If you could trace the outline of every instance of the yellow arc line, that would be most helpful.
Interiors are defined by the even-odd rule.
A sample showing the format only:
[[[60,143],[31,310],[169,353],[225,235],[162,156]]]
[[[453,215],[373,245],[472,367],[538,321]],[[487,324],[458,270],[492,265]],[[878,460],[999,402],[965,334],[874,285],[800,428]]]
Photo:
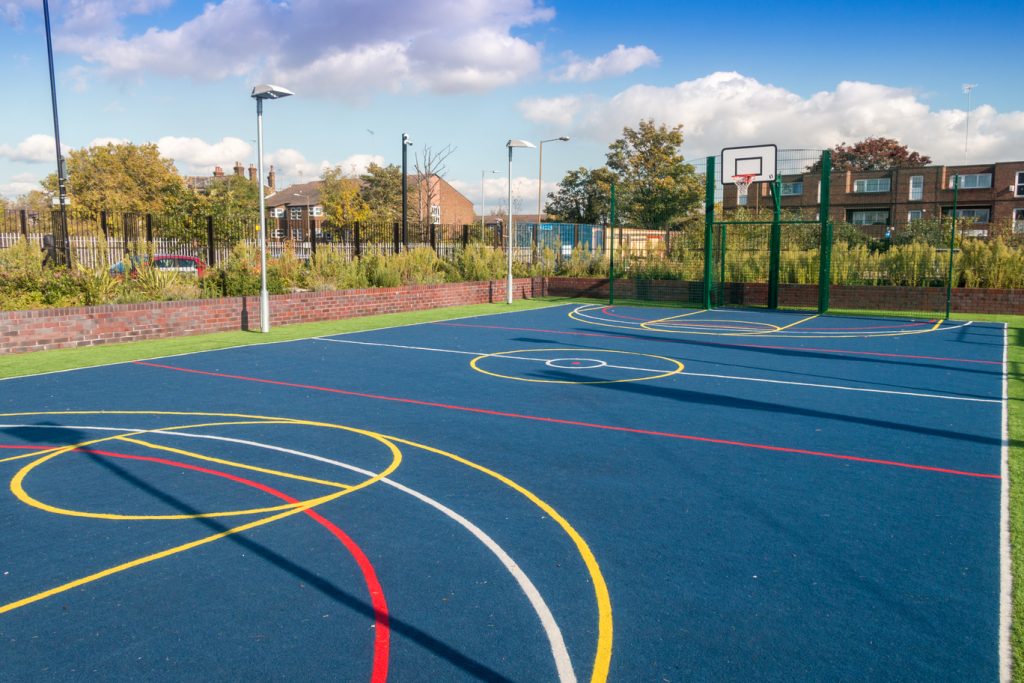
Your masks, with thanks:
[[[534,379],[501,374],[483,369],[478,365],[478,361],[490,358],[500,358],[518,353],[546,351],[579,351],[579,349],[559,348],[537,348],[529,349],[513,350],[480,355],[473,358],[470,362],[471,368],[483,374],[499,378],[525,382],[580,385],[622,383],[626,382],[649,381],[659,379],[680,373],[684,370],[684,365],[679,361],[669,358],[655,355],[605,349],[595,349],[603,353],[610,353],[660,359],[677,366],[673,369],[647,376],[612,380],[600,380],[586,381]]]
[[[214,541],[294,515],[369,486],[386,477],[396,470],[402,460],[401,452],[392,441],[381,434],[324,423],[316,423],[320,426],[332,426],[336,428],[362,433],[386,444],[393,454],[392,462],[385,470],[347,489],[303,502],[283,512],[264,518],[252,521],[215,534],[150,554],[86,576],[7,604],[0,607],[1,614],[126,570],[210,543]],[[314,424],[307,421],[295,421],[296,424]],[[170,429],[186,429],[188,426]],[[33,413],[37,414],[54,414],[52,413]]]

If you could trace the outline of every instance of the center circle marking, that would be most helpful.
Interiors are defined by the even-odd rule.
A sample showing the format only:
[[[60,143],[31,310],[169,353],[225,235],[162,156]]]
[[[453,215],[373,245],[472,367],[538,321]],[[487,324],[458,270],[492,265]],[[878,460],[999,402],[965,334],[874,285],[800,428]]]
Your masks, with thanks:
[[[563,369],[594,369],[607,366],[607,362],[596,359],[586,358],[554,358],[545,362],[546,366]]]
[[[470,362],[470,367],[480,373],[504,379],[536,383],[563,384],[607,384],[655,380],[682,373],[684,369],[683,363],[675,359],[656,355],[606,349],[590,349],[588,353],[614,354],[623,358],[622,362],[609,363],[598,359],[560,356],[553,358],[537,358],[535,354],[559,352],[580,352],[577,348],[532,348],[482,354],[473,358]],[[638,376],[617,379],[575,380],[545,379],[503,374],[485,369],[480,365],[490,359],[507,359],[527,361],[543,362],[544,366],[556,369],[591,370],[605,367],[643,373]],[[668,368],[662,369],[648,367],[653,359],[663,366],[667,363]],[[641,362],[644,366],[636,367]]]

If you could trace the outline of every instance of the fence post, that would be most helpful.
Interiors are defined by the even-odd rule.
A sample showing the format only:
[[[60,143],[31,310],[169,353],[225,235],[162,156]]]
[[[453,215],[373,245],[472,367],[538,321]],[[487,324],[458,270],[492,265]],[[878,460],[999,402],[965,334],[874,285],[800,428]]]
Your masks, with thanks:
[[[609,305],[614,304],[615,265],[614,256],[614,241],[612,241],[611,246],[609,264]],[[614,230],[616,219],[616,201],[615,184],[613,180],[610,185],[610,201],[609,230],[611,235],[614,236]]]
[[[396,221],[393,225],[393,252],[398,254],[401,250],[401,225]]]
[[[206,217],[207,254],[208,265],[212,267],[216,262],[216,252],[214,238],[214,224],[212,215]]]
[[[152,215],[148,213],[146,215],[146,232],[147,250],[152,252],[153,248],[153,238]]]
[[[316,228],[315,221],[309,221],[309,231],[310,253],[310,258],[314,257],[316,253]]]
[[[949,244],[949,263],[947,279],[946,304],[945,320],[949,320],[951,312],[951,296],[954,261],[954,253],[958,206],[959,172],[954,176],[953,189],[953,200],[952,219]],[[940,217],[940,226],[941,224],[941,215]]]
[[[830,304],[831,253],[832,247],[832,224],[830,220],[830,187],[831,165],[831,150],[826,150],[822,152],[821,165],[820,222],[821,241],[820,248],[819,277],[819,291],[818,314],[826,314]]]
[[[123,252],[125,257],[127,257],[129,253],[129,224],[131,216],[127,213],[123,213],[122,217],[123,239]]]
[[[464,249],[468,246],[469,236],[469,225],[463,223],[462,228],[462,246]]]
[[[27,223],[27,209],[21,209],[19,213],[20,227],[23,237],[28,238]]]
[[[431,249],[437,254],[436,235],[436,224],[431,223],[429,226],[429,238]]]
[[[360,224],[359,221],[354,221],[354,255],[358,257],[361,256]]]
[[[708,156],[706,160],[705,177],[705,194],[704,277],[704,308],[709,310],[712,306],[712,294],[714,269],[713,258],[714,207],[715,203],[714,198],[716,183],[715,170],[716,156]]]
[[[100,212],[100,224],[101,230],[103,234],[104,240],[109,240],[109,235],[107,217],[107,213],[105,210]]]

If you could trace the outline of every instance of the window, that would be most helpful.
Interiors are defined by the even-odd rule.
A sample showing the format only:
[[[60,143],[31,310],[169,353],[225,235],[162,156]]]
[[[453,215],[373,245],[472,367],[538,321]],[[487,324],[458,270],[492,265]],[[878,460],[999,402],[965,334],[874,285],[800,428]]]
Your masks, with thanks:
[[[781,196],[798,196],[803,194],[803,181],[796,181],[794,182],[781,182]]]
[[[1013,233],[1024,233],[1024,209],[1014,209],[1013,216]]]
[[[886,192],[890,191],[891,183],[891,178],[873,178],[869,179],[860,179],[854,181],[854,193],[869,193]]]
[[[956,211],[956,217],[973,219],[979,223],[988,223],[990,219],[991,209],[986,207],[969,207],[965,208],[958,208]],[[953,213],[952,208],[943,208],[943,214],[949,217]]]
[[[1016,197],[1024,197],[1024,171],[1016,173],[1015,193],[1014,193]]]
[[[923,219],[924,210],[909,210],[907,219],[909,223],[910,222]]]
[[[270,214],[272,217],[279,218],[284,215],[284,207],[275,207],[271,209]]]
[[[889,221],[889,210],[862,210],[860,211],[849,211],[849,222],[856,225],[876,225],[878,224],[887,225]]]
[[[298,220],[302,218],[302,213],[303,211],[302,207],[290,207],[289,212],[289,218],[292,220]]]
[[[909,192],[908,199],[912,201],[919,201],[923,199],[924,181],[924,175],[915,175],[910,177]]]
[[[959,189],[984,189],[992,187],[992,173],[982,173],[980,174],[971,174],[955,176],[951,177],[949,183],[949,188],[953,190],[955,178],[959,177]]]
[[[441,214],[441,207],[438,205],[430,205],[430,219],[432,223],[436,224],[440,224]]]
[[[323,207],[319,205],[311,207],[311,215],[315,217],[319,217],[323,215]]]

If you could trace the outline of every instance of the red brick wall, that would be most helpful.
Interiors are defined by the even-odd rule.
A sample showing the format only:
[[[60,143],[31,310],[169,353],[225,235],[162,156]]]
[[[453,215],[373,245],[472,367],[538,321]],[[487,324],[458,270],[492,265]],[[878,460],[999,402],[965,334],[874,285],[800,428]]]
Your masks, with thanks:
[[[82,347],[114,342],[161,338],[224,331],[259,329],[259,297],[231,297],[227,298],[27,311],[0,311],[0,353],[16,353],[52,349]],[[506,296],[505,281],[494,281],[278,295],[270,296],[271,321],[275,325],[331,320],[385,313],[403,312],[450,306],[504,301]],[[543,295],[543,278],[522,278],[513,281],[513,298],[520,299]]]
[[[945,311],[946,290],[941,288],[878,286],[831,286],[830,291],[830,307],[838,309]],[[981,289],[953,288],[950,308],[957,313],[1024,314],[1024,289]],[[547,278],[546,292],[552,296],[581,296],[606,299],[609,293],[608,280],[597,278]],[[660,301],[701,302],[702,298],[701,282],[647,281],[643,283],[645,299]],[[767,303],[767,283],[727,283],[724,295],[727,304],[763,306]],[[817,308],[818,290],[817,285],[802,285],[782,284],[779,289],[779,305]],[[615,282],[616,297],[636,298],[638,284],[628,278]]]

